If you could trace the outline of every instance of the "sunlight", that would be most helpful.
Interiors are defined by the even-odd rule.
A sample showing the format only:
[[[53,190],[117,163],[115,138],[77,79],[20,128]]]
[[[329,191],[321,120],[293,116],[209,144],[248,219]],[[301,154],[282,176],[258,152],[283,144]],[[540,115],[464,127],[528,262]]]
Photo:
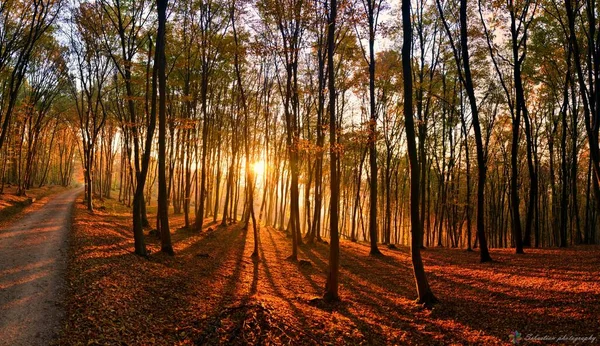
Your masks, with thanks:
[[[263,159],[253,162],[252,164],[252,168],[253,172],[258,178],[262,178],[263,177],[266,170],[266,163]]]

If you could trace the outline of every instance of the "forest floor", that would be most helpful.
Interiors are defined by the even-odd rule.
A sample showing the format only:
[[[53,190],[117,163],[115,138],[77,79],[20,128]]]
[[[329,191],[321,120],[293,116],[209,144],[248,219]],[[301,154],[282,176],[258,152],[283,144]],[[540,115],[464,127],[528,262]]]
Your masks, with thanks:
[[[545,338],[546,343],[573,344],[555,339],[562,337],[594,337],[594,344],[600,340],[600,246],[584,246],[565,249],[528,249],[526,255],[515,255],[511,249],[492,250],[493,263],[479,264],[478,253],[454,249],[433,248],[422,251],[432,290],[441,301],[430,311],[413,303],[416,296],[408,248],[388,249],[382,246],[384,257],[370,257],[367,244],[341,241],[341,302],[329,305],[316,298],[322,296],[327,269],[328,245],[322,244],[300,246],[299,258],[308,262],[293,262],[285,259],[291,252],[291,239],[283,232],[263,226],[260,231],[260,260],[252,260],[253,235],[251,230],[243,230],[237,223],[222,228],[208,220],[202,232],[181,229],[182,216],[171,218],[175,256],[171,257],[159,252],[159,241],[153,236],[147,236],[148,247],[152,252],[148,259],[134,256],[129,211],[114,200],[106,200],[102,209],[90,215],[80,203],[76,204],[67,277],[66,317],[57,344],[64,345],[285,344],[373,345],[402,344],[425,345],[510,344],[509,333],[518,331],[522,338],[520,344],[538,344],[544,342],[532,338]]]

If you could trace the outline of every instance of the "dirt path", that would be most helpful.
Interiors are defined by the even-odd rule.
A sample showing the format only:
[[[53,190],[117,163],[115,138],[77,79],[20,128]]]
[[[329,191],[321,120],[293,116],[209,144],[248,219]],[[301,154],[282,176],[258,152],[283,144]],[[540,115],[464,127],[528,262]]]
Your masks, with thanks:
[[[0,345],[46,345],[53,339],[62,316],[62,309],[60,305],[66,262],[68,232],[70,227],[72,206],[81,189],[74,189],[49,197],[45,204],[12,224],[0,228]]]

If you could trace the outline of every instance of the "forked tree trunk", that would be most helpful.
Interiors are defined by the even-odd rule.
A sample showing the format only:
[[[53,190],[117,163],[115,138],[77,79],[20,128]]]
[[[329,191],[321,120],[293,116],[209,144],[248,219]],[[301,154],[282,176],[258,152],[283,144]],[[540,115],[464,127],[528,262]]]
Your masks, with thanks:
[[[408,153],[410,165],[410,191],[411,189],[410,198],[411,204],[410,208],[411,220],[411,255],[415,280],[418,296],[417,303],[428,306],[438,301],[430,289],[425,272],[421,254],[420,234],[422,230],[420,229],[419,199],[420,190],[419,179],[420,176],[414,125],[414,121],[412,113],[412,102],[413,96],[411,56],[412,35],[411,14],[411,0],[402,0],[402,19],[403,35],[402,58],[404,93],[404,114],[406,130]]]
[[[247,195],[247,203],[246,207],[248,216],[244,218],[244,229],[247,229],[250,216],[253,224],[254,246],[251,257],[259,257],[258,248],[259,238],[258,229],[255,216],[254,207],[254,179],[250,163],[249,129],[249,112],[244,87],[242,82],[239,58],[239,44],[235,21],[235,1],[233,1],[231,5],[231,20],[235,45],[234,58],[234,65],[238,87],[239,88],[244,116],[244,136],[245,158],[246,181]]]

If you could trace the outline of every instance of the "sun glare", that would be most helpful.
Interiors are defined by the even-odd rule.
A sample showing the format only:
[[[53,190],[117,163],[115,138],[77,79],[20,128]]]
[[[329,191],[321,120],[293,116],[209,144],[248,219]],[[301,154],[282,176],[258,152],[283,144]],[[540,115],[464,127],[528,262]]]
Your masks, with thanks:
[[[252,169],[255,175],[259,177],[262,177],[264,174],[266,170],[266,164],[264,160],[260,160],[255,162],[252,164]]]

